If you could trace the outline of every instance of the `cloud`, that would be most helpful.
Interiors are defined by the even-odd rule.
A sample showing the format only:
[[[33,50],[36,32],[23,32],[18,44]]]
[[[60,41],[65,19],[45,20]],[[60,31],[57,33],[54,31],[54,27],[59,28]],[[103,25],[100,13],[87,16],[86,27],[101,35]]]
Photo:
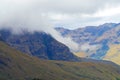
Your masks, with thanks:
[[[88,43],[86,43],[82,45],[81,44],[80,49],[83,51],[87,51],[88,50],[92,51],[97,49],[101,46],[97,44],[98,45],[91,45]]]
[[[120,0],[96,0],[98,1],[94,0],[0,0],[0,28],[12,28],[15,33],[22,31],[19,29],[28,29],[32,32],[36,30],[39,31],[44,31],[51,34],[53,36],[58,40],[63,43],[67,45],[71,48],[77,48],[77,44],[74,42],[69,38],[65,38],[61,37],[59,33],[54,30],[55,25],[60,26],[64,26],[68,28],[75,28],[90,25],[98,25],[107,22],[118,22],[119,20],[119,10]]]
[[[85,43],[81,45],[80,44],[79,51],[82,51],[86,53],[86,55],[90,56],[91,55],[95,53],[96,53],[97,50],[102,47],[100,44],[96,44],[90,45],[89,42],[87,43]]]
[[[46,0],[0,0],[0,28],[8,28],[12,29],[14,34],[16,34],[17,32],[17,34],[22,32],[22,30],[26,29],[31,32],[38,31],[43,31],[50,34],[57,40],[65,44],[71,49],[75,49],[79,46],[76,43],[71,40],[71,38],[64,38],[55,30],[54,29],[54,24],[52,22],[51,15],[50,17],[51,13],[50,11],[49,13],[49,4],[48,6],[44,6],[48,4],[48,1]],[[48,7],[47,8],[46,8],[44,7]],[[59,16],[58,17],[59,19]]]
[[[0,22],[5,24],[7,19],[7,21],[10,21],[12,19],[17,20],[22,17],[22,18],[27,19],[34,17],[35,16],[28,17],[31,15],[43,15],[46,19],[50,19],[48,20],[55,25],[60,25],[64,26],[68,28],[72,28],[83,27],[89,25],[97,25],[102,24],[106,22],[119,22],[118,16],[119,18],[120,16],[116,13],[119,13],[119,9],[120,1],[118,0],[104,0],[106,1],[99,0],[95,1],[97,0],[0,0]],[[25,15],[26,13],[27,15],[27,16]],[[117,15],[117,19],[116,16],[116,14]],[[107,17],[108,16],[110,17]],[[17,19],[14,19],[15,18]]]

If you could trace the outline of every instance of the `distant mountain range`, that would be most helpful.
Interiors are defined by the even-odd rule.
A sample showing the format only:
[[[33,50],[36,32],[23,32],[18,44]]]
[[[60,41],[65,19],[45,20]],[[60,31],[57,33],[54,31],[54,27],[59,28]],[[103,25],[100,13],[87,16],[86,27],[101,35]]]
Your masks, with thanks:
[[[111,62],[101,62],[103,61],[95,62],[74,62],[58,61],[42,60],[36,57],[31,56],[28,54],[20,53],[22,52],[15,50],[17,49],[12,48],[2,41],[0,41],[0,80],[120,80],[120,66],[117,65]]]
[[[117,46],[119,46],[120,44],[120,24],[118,23],[105,23],[105,24],[97,26],[88,26],[83,28],[79,28],[74,30],[71,30],[59,27],[55,28],[58,32],[60,32],[63,37],[71,37],[71,39],[79,45],[79,49],[76,51],[74,51],[75,54],[80,57],[90,58],[100,60],[106,59],[104,60],[110,60],[119,64],[120,64],[120,59],[118,58],[120,53],[120,47]],[[116,45],[117,47],[114,47]],[[112,56],[111,54],[112,51]]]

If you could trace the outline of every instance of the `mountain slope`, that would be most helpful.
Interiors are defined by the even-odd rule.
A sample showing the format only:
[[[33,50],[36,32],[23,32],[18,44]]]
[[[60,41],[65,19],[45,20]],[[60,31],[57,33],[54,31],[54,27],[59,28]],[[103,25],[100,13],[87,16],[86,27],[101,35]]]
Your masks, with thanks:
[[[57,60],[72,61],[79,61],[79,59],[74,55],[72,54],[74,53],[71,53],[68,47],[54,39],[52,36],[43,32],[36,32],[32,33],[25,31],[24,30],[23,34],[12,34],[10,30],[4,29],[2,30],[0,30],[0,33],[3,40],[11,46],[23,52],[33,56],[37,56],[37,57],[42,59]]]
[[[120,25],[116,26],[118,27],[115,27],[110,30],[106,31],[103,35],[96,39],[96,42],[102,42],[103,40],[107,40],[108,43],[111,44],[109,43],[118,44],[120,43],[119,41],[120,39]]]
[[[109,49],[109,45],[116,44],[120,44],[120,24],[118,23],[105,23],[105,24],[97,26],[88,26],[83,28],[79,28],[74,30],[70,30],[62,28],[56,28],[56,30],[60,32],[62,36],[67,37],[71,37],[77,44],[78,42],[79,48],[75,53],[74,51],[74,53],[79,56],[82,57],[90,58],[100,60],[102,60],[107,53]],[[85,56],[78,55],[77,53],[81,53],[79,52],[83,52]]]
[[[100,62],[96,63],[88,62],[71,62],[55,61],[41,60],[35,57],[33,57],[15,50],[16,49],[11,48],[7,45],[4,43],[0,41],[0,80],[31,80],[37,78],[35,79],[46,80],[119,80],[120,78],[120,67],[114,64],[105,64]]]
[[[104,57],[103,59],[106,60],[112,61],[120,65],[120,45],[116,44],[117,45],[111,45],[110,48],[107,53]]]

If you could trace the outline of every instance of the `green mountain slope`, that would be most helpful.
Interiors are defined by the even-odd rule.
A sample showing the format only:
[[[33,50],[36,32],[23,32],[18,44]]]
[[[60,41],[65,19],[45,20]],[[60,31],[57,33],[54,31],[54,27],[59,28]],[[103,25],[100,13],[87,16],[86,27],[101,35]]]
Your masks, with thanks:
[[[85,62],[71,62],[59,61],[55,61],[41,60],[35,57],[32,57],[28,55],[22,53],[14,49],[9,47],[9,46],[2,42],[0,42],[0,80],[31,80],[35,78],[39,78],[41,80],[119,80],[120,78],[120,67],[116,65],[103,63],[97,62],[99,63]]]

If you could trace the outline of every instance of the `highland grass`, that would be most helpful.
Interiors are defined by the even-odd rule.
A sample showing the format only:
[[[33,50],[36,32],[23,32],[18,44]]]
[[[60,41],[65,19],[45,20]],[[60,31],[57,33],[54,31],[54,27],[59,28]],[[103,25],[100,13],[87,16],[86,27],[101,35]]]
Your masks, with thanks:
[[[99,63],[89,62],[75,62],[59,61],[45,60],[41,60],[35,57],[30,56],[26,54],[20,52],[10,47],[6,44],[2,42],[0,42],[0,61],[1,61],[5,64],[0,64],[0,80],[116,80],[120,79],[120,67],[116,66],[115,66],[112,64],[108,64],[97,62]]]

